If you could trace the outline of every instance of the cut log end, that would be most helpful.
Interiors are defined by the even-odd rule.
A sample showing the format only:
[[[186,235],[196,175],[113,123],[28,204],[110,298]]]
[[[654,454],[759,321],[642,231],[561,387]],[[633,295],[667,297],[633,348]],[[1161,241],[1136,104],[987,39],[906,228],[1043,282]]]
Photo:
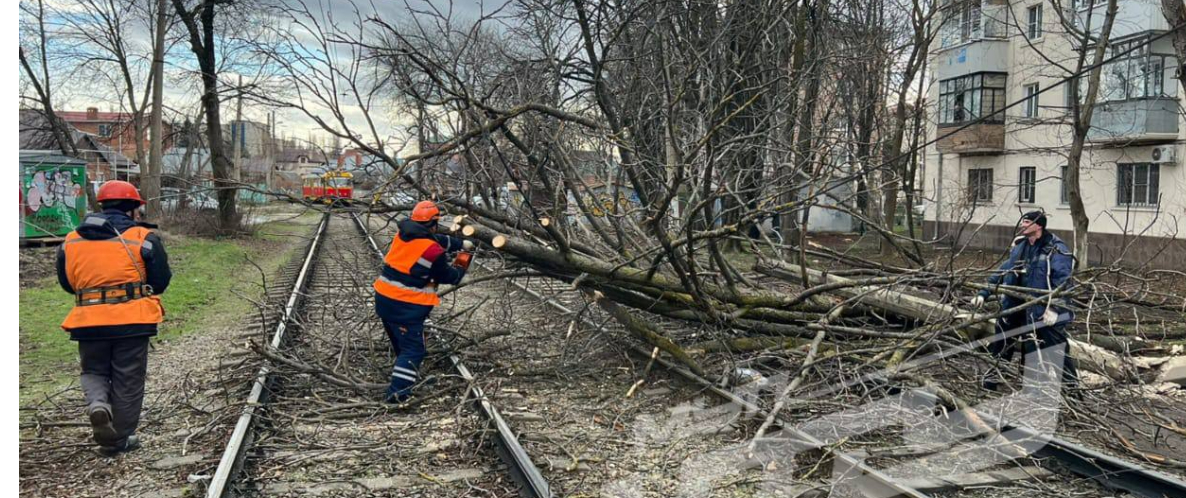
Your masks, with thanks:
[[[491,244],[494,248],[498,249],[503,247],[506,243],[506,237],[501,235],[497,235],[491,240]],[[469,226],[465,228],[470,228]]]
[[[471,225],[466,225],[468,226],[463,227],[461,231],[462,231],[462,234],[468,237],[473,236],[476,231],[476,228]]]
[[[544,227],[548,227],[551,223],[549,218],[545,217],[539,219],[539,224]]]
[[[452,224],[450,230],[451,232],[455,232],[462,228],[461,222],[464,218],[464,215],[458,215],[453,218]]]

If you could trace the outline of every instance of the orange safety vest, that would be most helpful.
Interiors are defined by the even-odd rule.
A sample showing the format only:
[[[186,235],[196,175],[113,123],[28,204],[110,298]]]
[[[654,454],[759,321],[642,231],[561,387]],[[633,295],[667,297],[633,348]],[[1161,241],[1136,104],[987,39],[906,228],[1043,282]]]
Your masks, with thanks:
[[[385,264],[400,273],[411,276],[411,271],[414,265],[420,265],[431,269],[432,263],[423,257],[426,250],[438,243],[432,238],[415,239],[405,242],[396,234],[390,249],[383,260]],[[430,306],[437,306],[440,302],[435,283],[429,281],[422,288],[386,278],[382,274],[374,281],[374,289],[380,294],[391,299],[407,303]]]
[[[104,240],[91,240],[83,238],[75,230],[68,234],[63,244],[65,254],[67,279],[76,292],[76,304],[60,326],[66,330],[89,327],[160,323],[165,315],[158,296],[143,296],[139,289],[146,283],[146,266],[140,251],[150,230],[143,227],[131,227],[117,237]],[[113,289],[106,292],[83,292],[88,289],[113,288],[130,284],[138,290],[125,302],[111,303],[101,303],[103,297],[115,300],[128,297],[127,292],[121,289]],[[86,301],[101,302],[98,304],[79,304]]]

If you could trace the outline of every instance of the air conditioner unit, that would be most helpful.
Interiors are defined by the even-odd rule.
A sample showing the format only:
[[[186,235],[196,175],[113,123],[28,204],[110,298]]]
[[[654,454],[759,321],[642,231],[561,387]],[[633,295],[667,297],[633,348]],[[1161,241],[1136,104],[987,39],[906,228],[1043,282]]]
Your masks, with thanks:
[[[1151,155],[1151,162],[1159,164],[1172,164],[1176,163],[1176,147],[1173,145],[1166,145],[1162,146],[1156,146],[1152,148]]]

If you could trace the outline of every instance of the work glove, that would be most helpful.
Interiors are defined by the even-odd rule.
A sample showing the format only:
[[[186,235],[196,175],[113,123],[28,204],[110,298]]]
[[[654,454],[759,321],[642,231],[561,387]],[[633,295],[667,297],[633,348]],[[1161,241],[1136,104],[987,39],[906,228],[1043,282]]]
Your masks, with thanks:
[[[463,243],[463,250],[468,251],[472,250],[475,246],[473,242],[469,240],[464,240]]]
[[[1043,322],[1046,326],[1052,326],[1057,323],[1059,314],[1055,311],[1053,309],[1047,308],[1042,318]]]
[[[970,305],[974,308],[981,308],[985,302],[985,298],[979,294],[971,299]]]

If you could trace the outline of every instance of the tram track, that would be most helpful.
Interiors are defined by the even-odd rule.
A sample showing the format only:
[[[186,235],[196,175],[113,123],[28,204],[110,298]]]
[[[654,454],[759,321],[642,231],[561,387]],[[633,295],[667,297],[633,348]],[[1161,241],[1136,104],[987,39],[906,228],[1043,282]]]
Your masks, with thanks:
[[[393,408],[377,401],[392,359],[370,301],[376,260],[382,256],[379,246],[362,228],[355,213],[335,209],[323,217],[312,238],[289,290],[283,311],[268,342],[251,348],[266,357],[255,376],[249,395],[207,490],[207,497],[246,496],[355,496],[460,495],[477,489],[489,496],[548,497],[551,492],[503,418],[478,387],[474,376],[455,354],[444,360],[457,374],[428,375],[425,382],[433,384],[408,406]],[[487,434],[494,434],[495,451],[488,450]],[[456,407],[473,404],[475,411],[457,411]]]
[[[402,471],[376,476],[358,467],[365,456],[385,455],[389,461],[405,461],[410,455],[441,449],[431,428],[400,422],[405,413],[383,409],[373,402],[359,401],[357,396],[327,401],[326,392],[313,386],[317,376],[304,372],[296,383],[287,378],[278,389],[272,379],[276,370],[265,363],[256,376],[250,399],[231,438],[241,447],[228,446],[207,496],[352,495],[361,491],[379,495],[403,495],[409,486],[424,485],[449,488],[438,476],[488,491],[495,495],[551,496],[552,490],[473,371],[445,345],[434,345],[445,365],[457,374],[439,375],[431,390],[437,398],[419,407],[419,414],[464,405],[473,407],[468,417],[457,417],[458,430],[468,429],[478,443],[489,438],[499,459],[486,458],[452,461],[453,469],[434,461],[435,476],[418,470],[419,478]],[[291,289],[270,345],[273,350],[284,348],[287,329],[299,330],[300,343],[310,341],[303,333],[333,322],[339,330],[329,333],[350,340],[350,331],[373,335],[376,328],[368,305],[359,313],[342,313],[342,308],[355,308],[369,291],[371,271],[384,252],[366,224],[353,211],[337,217],[353,226],[329,229],[331,214],[322,219],[295,278],[284,284]],[[1186,495],[1186,484],[1177,478],[1060,438],[1043,435],[1003,422],[986,413],[976,413],[1004,436],[1022,441],[1042,440],[1042,446],[1025,458],[987,469],[986,473],[1005,474],[1000,467],[1014,467],[1013,479],[1022,481],[1028,471],[1033,479],[1051,479],[1061,475],[1096,484],[1099,488],[1152,498]],[[830,450],[831,476],[823,479],[819,488],[851,490],[865,496],[949,496],[967,484],[948,480],[946,488],[933,485],[941,480],[912,479],[888,474],[883,467],[892,450],[850,451],[837,447]],[[580,308],[585,302],[569,284],[545,278],[508,278],[508,284],[572,321],[598,330],[606,325],[595,310]],[[659,356],[652,361],[681,380],[761,419],[767,414],[763,405],[715,384]],[[797,422],[782,414],[776,420],[782,436],[809,447],[826,447],[831,445],[795,428]],[[277,416],[277,410],[318,413],[335,406],[348,407],[317,423],[315,430],[299,423],[301,416]],[[390,360],[379,354],[364,360],[364,366],[346,370],[352,382]],[[865,389],[888,392],[902,388],[889,379],[874,376],[866,381]],[[277,471],[298,464],[304,481],[277,482]],[[383,344],[341,349],[340,355],[358,355],[358,350],[385,352]],[[336,255],[328,265],[318,267],[318,252],[328,249]],[[627,348],[644,362],[652,358],[652,351],[638,346]],[[305,345],[319,351],[334,343],[328,338]],[[311,448],[291,449],[293,443],[312,437]],[[332,462],[332,472],[308,464],[320,460]],[[388,439],[397,432],[409,436],[396,442]],[[278,406],[270,396],[276,388],[281,394]],[[251,444],[263,433],[263,448]],[[286,423],[303,430],[287,433]],[[306,302],[321,310],[310,313]],[[369,429],[357,430],[360,419]],[[245,461],[249,476],[242,476]],[[350,434],[324,437],[344,431]],[[340,297],[353,292],[353,298]]]

